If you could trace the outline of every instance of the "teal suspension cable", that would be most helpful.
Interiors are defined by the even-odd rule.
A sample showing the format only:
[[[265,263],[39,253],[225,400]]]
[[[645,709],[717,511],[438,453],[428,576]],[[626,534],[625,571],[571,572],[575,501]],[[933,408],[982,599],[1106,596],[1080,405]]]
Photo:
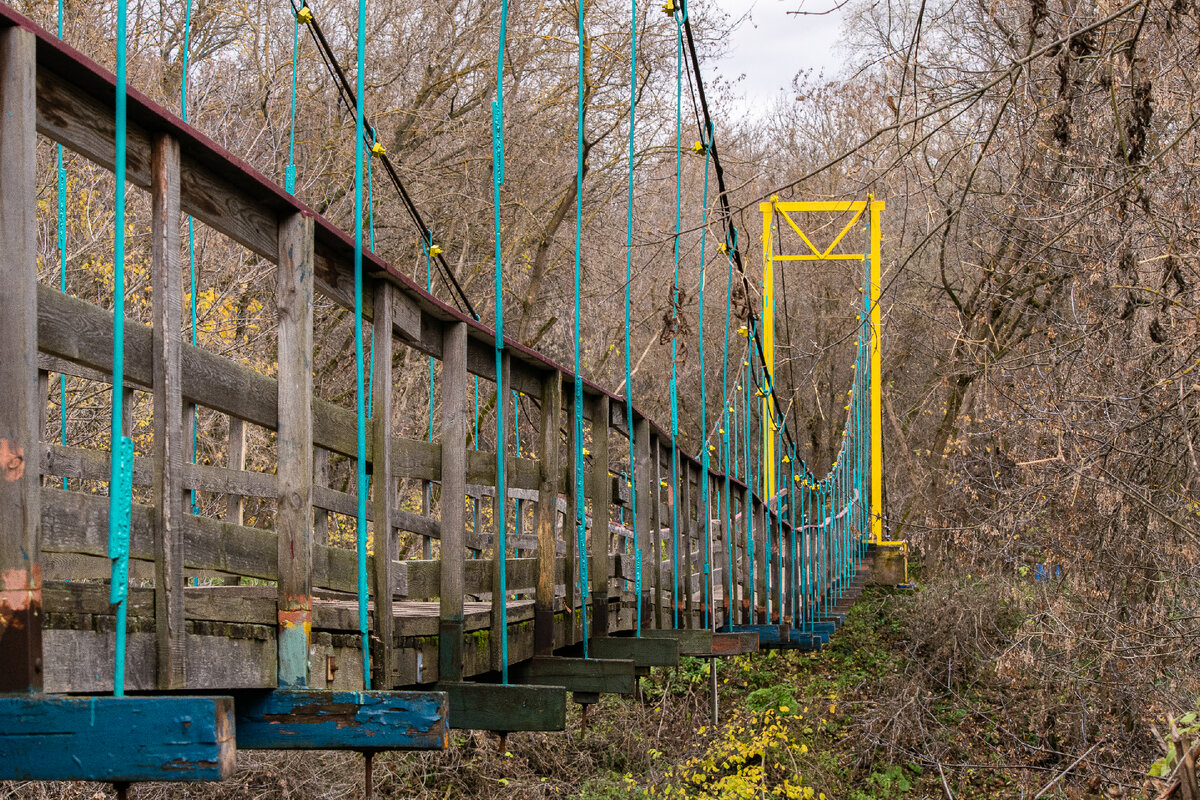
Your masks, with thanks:
[[[743,359],[744,373],[742,377],[743,395],[743,447],[744,451],[743,474],[747,489],[747,503],[743,514],[746,525],[746,561],[748,566],[746,584],[748,603],[749,622],[753,623],[755,608],[754,604],[755,586],[753,522],[754,514],[754,486],[750,447],[751,435],[751,413],[749,393],[749,387],[752,379],[748,346],[747,358]],[[754,320],[750,319],[748,342],[754,339]]]
[[[57,166],[58,236],[57,241],[60,265],[60,290],[65,294],[67,290],[66,220],[67,210],[66,196],[67,184],[63,147],[60,143],[56,146]],[[66,375],[60,373],[60,441],[63,446],[67,446],[67,400]],[[64,32],[64,15],[63,0],[58,0],[57,8],[58,38],[62,41]],[[64,476],[61,483],[63,490],[68,489],[68,479]]]
[[[132,478],[133,442],[123,432],[124,326],[125,308],[125,240],[127,141],[127,38],[126,33],[127,1],[118,0],[116,56],[115,116],[114,283],[113,352],[110,457],[108,554],[112,562],[110,586],[110,604],[117,606],[113,672],[113,695],[119,697],[124,696],[130,523],[132,496]]]
[[[703,571],[703,628],[710,628],[710,606],[712,602],[711,583],[710,523],[711,517],[709,506],[709,483],[710,451],[708,441],[707,408],[705,373],[704,313],[706,269],[706,236],[708,213],[708,182],[711,154],[712,130],[710,126],[706,132],[709,146],[705,146],[705,164],[703,188],[699,286],[698,299],[699,304],[698,321],[701,426],[702,440],[700,489],[701,527],[704,548]]]
[[[285,189],[290,194],[295,194],[295,186],[296,170],[294,161],[295,127],[297,91],[298,46],[299,38],[299,18],[293,14],[293,39],[292,62],[290,115],[289,135],[288,163],[285,173]],[[189,14],[190,12],[190,0],[189,1]],[[305,3],[302,8],[306,7]]]
[[[363,686],[370,687],[370,655],[368,621],[368,612],[366,507],[368,488],[366,469],[366,426],[363,321],[363,231],[365,65],[366,29],[366,0],[359,0],[356,52],[357,81],[355,110],[354,227],[354,325],[356,374],[357,492],[357,512],[356,531],[358,566],[357,589],[359,633],[361,645]]]
[[[496,98],[492,107],[493,189],[494,223],[494,306],[496,393],[496,450],[497,456],[496,547],[499,563],[499,586],[494,590],[500,592],[505,613],[507,608],[506,557],[506,510],[507,500],[506,463],[505,398],[503,376],[503,360],[504,338],[502,252],[500,209],[500,192],[504,179],[503,108],[503,64],[505,48],[508,11],[508,0],[502,0],[501,10],[496,81]],[[502,624],[501,629],[501,673],[502,683],[508,684],[508,645],[507,624]]]
[[[679,276],[681,216],[682,126],[682,81],[683,47],[682,22],[676,17],[677,34],[676,83],[676,157],[675,230],[673,251],[674,273],[671,296],[672,314],[670,400],[671,428],[671,458],[672,562],[673,579],[672,588],[672,628],[679,628],[680,579],[679,572],[679,511],[678,444],[677,336],[679,324]]]
[[[727,288],[724,343],[722,369],[722,444],[724,456],[724,533],[725,537],[724,546],[727,555],[726,574],[726,590],[727,626],[735,623],[734,594],[733,547],[730,473],[734,467],[731,461],[730,436],[731,425],[729,416],[728,359],[730,337],[732,280],[733,261],[729,254],[733,248],[726,244],[725,249],[727,264]],[[736,229],[733,229],[733,242],[736,243]]]
[[[433,431],[434,425],[433,410],[434,359],[431,355],[428,359],[428,385],[429,389],[428,402],[428,418],[427,437],[429,442],[433,442]],[[423,238],[422,244],[425,256],[427,272],[426,279],[426,293],[432,293],[432,282],[431,249],[433,245],[431,232],[427,229]],[[424,512],[429,513],[430,509],[426,508]]]
[[[195,347],[198,343],[197,276],[195,249],[194,222],[192,216],[187,216],[189,252],[190,317],[191,344]],[[185,13],[185,24],[182,60],[181,95],[181,116],[184,122],[188,121],[187,94],[189,74],[190,44],[190,31],[192,0],[187,1]],[[195,465],[198,455],[198,408],[191,406],[191,424],[193,435],[191,445],[191,461]],[[191,488],[190,493],[191,510],[193,514],[200,514],[197,499],[197,490]]]
[[[634,211],[634,158],[636,111],[637,0],[631,0],[630,100],[629,109],[628,189],[627,210],[624,351],[625,395],[626,424],[629,436],[629,480],[633,488],[631,492],[631,519],[634,545],[636,616],[636,636],[642,636],[642,553],[640,540],[638,536],[634,433],[631,346],[630,342],[632,262]]]
[[[573,396],[574,430],[576,551],[579,562],[579,582],[582,608],[581,615],[584,659],[588,657],[588,604],[590,595],[588,576],[585,516],[582,408],[583,400],[580,348],[581,331],[580,318],[582,222],[584,167],[583,145],[584,141],[584,74],[585,66],[584,1],[578,0],[577,32],[578,36],[577,111],[577,149],[576,172],[573,329],[574,372],[573,381]],[[568,587],[568,604],[573,603],[572,590]]]

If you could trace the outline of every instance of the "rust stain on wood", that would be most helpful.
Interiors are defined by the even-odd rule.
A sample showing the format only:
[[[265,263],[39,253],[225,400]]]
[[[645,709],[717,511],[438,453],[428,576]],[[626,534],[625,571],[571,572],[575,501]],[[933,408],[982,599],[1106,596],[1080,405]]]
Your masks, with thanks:
[[[24,476],[25,466],[25,460],[24,449],[15,444],[11,445],[7,439],[0,438],[0,471],[3,475],[6,482],[14,482],[19,480]]]

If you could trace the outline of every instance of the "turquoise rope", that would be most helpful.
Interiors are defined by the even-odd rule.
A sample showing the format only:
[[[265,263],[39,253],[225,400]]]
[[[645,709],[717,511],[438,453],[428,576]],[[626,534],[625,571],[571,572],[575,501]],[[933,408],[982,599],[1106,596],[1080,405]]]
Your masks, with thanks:
[[[590,596],[588,573],[585,515],[582,408],[583,402],[580,343],[581,336],[580,313],[581,277],[582,215],[584,168],[583,146],[584,132],[584,3],[580,0],[578,4],[577,31],[578,35],[576,196],[575,201],[574,302],[573,348],[574,354],[573,399],[574,425],[576,550],[578,559],[584,658],[588,658],[588,604]],[[569,596],[568,602],[574,602]]]
[[[726,624],[735,624],[734,593],[734,573],[732,535],[731,483],[730,473],[734,466],[731,462],[730,438],[731,428],[729,413],[728,360],[731,320],[731,307],[733,264],[732,258],[729,254],[734,248],[727,243],[726,249],[727,267],[727,287],[722,375],[722,443],[724,458],[724,480],[725,548],[727,556],[727,615]],[[736,243],[736,229],[733,229],[732,239]]]
[[[297,80],[299,29],[299,20],[293,13],[293,38],[291,96],[289,136],[288,163],[285,173],[285,189],[290,194],[295,195],[295,186],[296,170],[294,161],[295,125],[297,98]],[[189,14],[190,12],[190,0],[189,1]]]
[[[60,267],[60,291],[65,294],[67,290],[66,222],[67,210],[66,196],[67,190],[67,180],[65,167],[63,146],[59,143],[56,147],[57,160],[58,244]],[[67,446],[67,383],[65,374],[60,374],[60,441],[63,446]],[[58,0],[57,8],[58,38],[62,41],[64,33],[64,15],[63,0]],[[64,476],[61,482],[63,491],[68,489],[68,479]]]
[[[642,636],[642,617],[644,612],[641,601],[643,584],[641,543],[638,536],[633,407],[631,346],[630,342],[632,263],[634,213],[634,165],[636,93],[637,15],[637,0],[631,0],[631,51],[629,123],[629,169],[627,210],[624,348],[625,396],[626,419],[629,443],[629,480],[632,487],[631,496],[631,517],[634,547],[635,572],[636,636]]]
[[[433,432],[434,428],[433,409],[434,359],[431,355],[428,359],[428,385],[429,389],[428,402],[428,417],[427,438],[429,442],[433,442]],[[427,271],[426,282],[426,293],[432,293],[432,274],[431,259],[432,233],[427,229],[422,241],[422,246],[424,251]]]
[[[709,506],[709,477],[710,461],[708,441],[707,405],[705,370],[704,313],[705,297],[707,224],[708,214],[708,183],[711,154],[712,131],[710,127],[707,133],[710,146],[705,148],[705,165],[703,186],[699,289],[698,296],[699,307],[698,320],[701,428],[702,435],[701,472],[701,492],[702,527],[704,550],[703,573],[703,628],[710,628],[710,606],[713,600],[710,589],[711,559],[709,529],[711,518]]]
[[[109,603],[116,606],[116,624],[114,654],[113,693],[116,697],[124,696],[130,520],[132,497],[132,473],[133,441],[123,433],[124,324],[125,312],[125,241],[127,142],[127,37],[126,30],[127,0],[118,0],[117,21],[115,104],[114,295],[111,439],[110,456],[108,555],[112,561]]]
[[[503,374],[503,359],[504,339],[502,253],[500,210],[500,190],[504,180],[503,105],[503,62],[506,43],[508,0],[502,0],[497,63],[496,86],[497,96],[492,108],[493,188],[495,265],[494,274],[494,313],[495,343],[497,458],[496,547],[499,553],[499,587],[495,590],[500,592],[505,613],[507,609],[506,556],[506,508],[507,504],[506,473],[506,435],[503,410],[504,395]],[[507,624],[501,625],[501,681],[508,684],[508,641]]]
[[[747,489],[747,507],[744,512],[746,527],[746,555],[748,570],[746,583],[749,606],[750,623],[755,621],[754,591],[755,587],[754,550],[753,527],[754,510],[753,506],[754,490],[752,466],[750,456],[751,412],[750,408],[749,389],[751,381],[751,366],[746,364],[743,377],[743,447],[744,453],[743,474]],[[754,323],[751,319],[749,341],[754,339]]]
[[[357,590],[359,631],[361,644],[363,686],[370,687],[370,654],[368,622],[368,609],[366,507],[368,488],[366,469],[366,427],[363,322],[363,262],[364,116],[365,92],[366,0],[359,0],[356,52],[357,84],[355,110],[356,133],[355,137],[354,250],[354,333],[355,337],[357,458],[357,515],[356,532],[358,563]]]
[[[676,164],[675,231],[673,251],[674,271],[671,300],[672,308],[670,401],[671,427],[671,440],[672,530],[673,550],[672,619],[674,629],[679,627],[680,578],[679,573],[679,517],[678,438],[677,340],[680,295],[679,290],[679,275],[681,218],[682,130],[682,22],[676,19],[677,32],[676,85]]]
[[[189,214],[187,218],[189,251],[190,317],[191,345],[198,346],[197,277],[195,249],[194,220]],[[184,122],[188,121],[187,94],[189,71],[190,45],[190,31],[192,0],[187,1],[185,13],[185,25],[182,58],[181,99],[181,116]],[[196,465],[198,454],[198,408],[192,406],[192,424],[193,434],[191,446],[191,462]],[[190,489],[191,512],[195,515],[199,514],[197,489]]]

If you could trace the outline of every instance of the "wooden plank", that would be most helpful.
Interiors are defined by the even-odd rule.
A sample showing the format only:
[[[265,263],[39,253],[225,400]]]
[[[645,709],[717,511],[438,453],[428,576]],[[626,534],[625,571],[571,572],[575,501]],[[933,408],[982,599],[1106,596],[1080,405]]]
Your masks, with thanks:
[[[608,659],[631,660],[637,667],[669,667],[678,666],[680,651],[678,642],[669,638],[639,638],[623,636],[596,636],[589,640],[590,655],[595,658]]]
[[[757,633],[714,633],[712,641],[712,653],[713,657],[724,656],[730,656],[759,652],[759,641]]]
[[[436,686],[436,690],[446,692],[449,698],[449,719],[451,728],[458,729],[486,730],[496,732],[529,731],[556,731],[565,729],[566,705],[565,691],[561,686],[511,685],[440,681]]]
[[[278,678],[280,688],[308,686],[309,682],[309,652],[312,617],[313,570],[312,513],[313,440],[312,373],[313,330],[313,218],[296,214],[278,223],[277,305],[278,309],[278,372],[279,378],[277,456],[278,504],[276,516],[278,579]]]
[[[42,690],[41,590],[39,503],[40,471],[38,467],[41,404],[38,396],[36,234],[35,36],[28,30],[9,28],[0,31],[0,175],[4,189],[0,193],[0,328],[0,386],[5,387],[0,409],[0,548],[0,692],[29,692]]]
[[[594,398],[592,406],[592,445],[593,457],[590,490],[592,506],[591,552],[590,557],[593,625],[592,630],[594,634],[607,634],[609,630],[608,608],[610,567],[609,560],[610,539],[609,524],[611,517],[611,482],[609,476],[609,399],[606,394]]]
[[[396,483],[392,475],[391,442],[393,396],[393,355],[394,289],[390,284],[382,283],[375,287],[372,355],[375,379],[373,388],[371,420],[374,442],[373,482],[374,538],[374,568],[372,572],[372,589],[375,601],[375,645],[377,656],[372,665],[372,687],[382,689],[390,688],[394,662],[393,652],[394,626],[392,602],[393,561],[396,556],[397,543],[390,522],[396,499]]]
[[[420,691],[328,691],[291,689],[249,694],[238,697],[236,727],[238,748],[246,750],[344,750],[375,751],[444,749],[448,742],[448,699],[444,693]]]
[[[156,696],[152,697],[59,697],[35,695],[0,697],[0,780],[81,780],[111,782],[172,781],[217,781],[231,776],[235,767],[233,700],[229,697]]]
[[[442,482],[441,506],[440,587],[438,659],[440,680],[456,684],[462,679],[462,644],[464,628],[463,608],[465,573],[466,438],[467,424],[466,413],[467,379],[466,363],[467,331],[464,323],[445,326],[443,350],[441,430]],[[451,694],[452,725],[456,697]]]
[[[184,515],[184,567],[194,570],[212,570],[268,580],[277,580],[276,558],[277,538],[271,531],[242,527],[200,516]],[[89,555],[99,558],[106,557],[107,503],[104,497],[47,488],[42,508],[45,548],[48,552]],[[355,553],[344,549],[316,544],[313,559],[313,584],[323,588],[349,592],[356,591],[357,569]],[[153,559],[152,528],[152,507],[135,503],[132,508],[130,553],[132,559],[149,561]],[[508,568],[529,588],[534,584],[533,559],[523,560]],[[472,567],[479,570],[478,580],[472,580],[473,591],[490,591],[490,577],[482,567]],[[430,596],[438,596],[438,581],[431,581],[427,587]],[[398,575],[396,584],[401,588],[405,583]],[[405,562],[418,566],[424,562]],[[370,566],[374,556],[367,558]]]
[[[179,146],[176,140],[161,135],[154,140],[152,159],[152,248],[151,268],[153,335],[153,486],[155,513],[155,632],[157,663],[157,688],[164,690],[179,689],[186,685],[183,552],[183,474],[184,453],[181,380],[181,356],[182,288],[180,258]]]
[[[545,656],[537,656],[512,668],[513,679],[522,683],[562,687],[572,692],[607,693],[628,695],[633,694],[635,685],[635,666],[633,661],[590,658],[586,659]]]
[[[536,552],[538,570],[536,584],[534,626],[535,652],[541,655],[551,655],[554,648],[554,629],[555,571],[557,547],[558,491],[562,390],[561,374],[556,371],[548,373],[542,388],[539,455],[541,469],[536,524],[537,545]]]
[[[642,635],[647,638],[667,638],[672,639],[678,643],[680,656],[707,656],[712,654],[714,634],[710,630],[696,629],[687,630],[681,629],[667,630],[647,631]]]

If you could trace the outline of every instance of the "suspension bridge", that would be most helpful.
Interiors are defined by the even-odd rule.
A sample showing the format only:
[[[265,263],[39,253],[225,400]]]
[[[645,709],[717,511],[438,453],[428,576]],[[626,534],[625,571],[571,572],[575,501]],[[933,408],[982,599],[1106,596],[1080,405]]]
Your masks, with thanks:
[[[638,410],[634,400],[583,378],[579,362],[579,210],[576,202],[575,363],[568,369],[504,336],[502,303],[490,329],[478,319],[460,286],[453,306],[431,293],[440,249],[364,117],[361,37],[356,91],[335,62],[331,71],[356,111],[356,230],[347,234],[297,199],[292,163],[281,187],[125,83],[124,16],[119,21],[115,76],[14,10],[0,4],[0,646],[0,780],[94,780],[116,783],[219,780],[232,774],[236,749],[360,750],[374,752],[445,748],[451,728],[504,732],[564,729],[568,697],[586,707],[604,693],[634,695],[639,677],[687,656],[718,658],[770,648],[816,649],[827,642],[866,582],[905,583],[903,543],[885,541],[882,510],[880,282],[882,201],[763,202],[763,306],[741,324],[726,310],[720,414],[700,420],[706,446],[693,455],[681,447],[672,335],[671,421],[662,428]],[[862,297],[841,444],[827,473],[815,476],[798,455],[774,386],[774,271],[800,260],[861,263]],[[63,148],[116,175],[114,308],[109,310],[37,279],[38,139],[55,144],[62,217]],[[277,371],[267,375],[205,349],[187,336],[184,273],[194,222],[207,226],[274,265]],[[391,173],[420,230],[429,280],[418,286],[367,245],[363,166],[373,159]],[[313,396],[314,324],[330,305],[354,312],[357,374],[353,409]],[[151,208],[150,325],[124,317],[125,186],[148,195]],[[429,359],[429,436],[410,440],[393,431],[396,354],[406,348]],[[67,444],[67,379],[108,388],[112,437]],[[728,235],[720,244],[731,288],[744,273],[710,122],[704,143],[706,223],[709,167],[715,169]],[[202,464],[195,455],[197,408],[228,418],[227,464]],[[496,450],[471,448],[471,393],[496,397]],[[247,430],[252,425],[273,433],[274,472],[246,469]],[[816,245],[803,226],[809,213],[839,213],[849,220],[829,245]],[[503,179],[503,71],[499,68],[493,118],[496,198]],[[275,503],[270,528],[246,526],[244,502],[257,497]],[[354,461],[357,479],[347,491],[329,485],[330,459]],[[134,405],[151,402],[149,445],[133,446]],[[680,69],[691,34],[684,7],[667,3],[678,32]],[[333,517],[353,521],[353,548],[331,539]],[[423,494],[419,513],[401,506],[400,487],[416,483]],[[294,8],[296,30],[320,25],[307,5]],[[421,559],[398,552],[400,534],[418,537]],[[196,507],[196,492],[225,498],[218,513]],[[63,415],[62,439],[48,436],[53,410]],[[677,203],[674,303],[680,267]],[[789,230],[805,249],[782,251]],[[519,425],[517,397],[532,399]]]

